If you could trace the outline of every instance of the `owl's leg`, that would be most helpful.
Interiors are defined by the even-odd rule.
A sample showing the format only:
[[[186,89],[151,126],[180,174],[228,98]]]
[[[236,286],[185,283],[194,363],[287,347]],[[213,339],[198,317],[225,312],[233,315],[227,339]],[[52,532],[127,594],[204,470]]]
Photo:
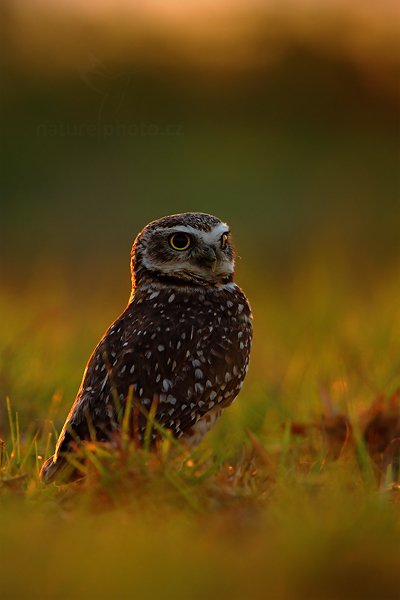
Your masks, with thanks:
[[[221,415],[224,410],[220,407],[215,407],[203,416],[193,425],[187,430],[182,438],[183,441],[187,444],[189,448],[193,448],[201,442],[203,438],[210,430],[214,425]]]

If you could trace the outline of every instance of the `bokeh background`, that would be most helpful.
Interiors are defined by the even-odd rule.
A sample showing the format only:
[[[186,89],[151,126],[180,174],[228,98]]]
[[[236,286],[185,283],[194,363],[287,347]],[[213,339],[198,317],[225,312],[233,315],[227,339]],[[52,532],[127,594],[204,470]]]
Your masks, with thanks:
[[[2,154],[0,231],[1,277],[4,329],[0,393],[24,404],[24,417],[40,416],[41,408],[60,386],[63,415],[75,393],[86,357],[112,318],[121,311],[129,295],[129,249],[136,233],[149,221],[167,213],[196,210],[214,213],[231,223],[239,250],[238,278],[253,299],[256,319],[253,380],[276,389],[296,348],[296,336],[339,337],[344,326],[355,327],[353,317],[330,318],[328,307],[352,305],[353,314],[365,312],[359,330],[368,326],[368,312],[381,312],[389,325],[390,315],[379,302],[381,287],[391,281],[397,290],[399,247],[399,5],[395,2],[317,0],[189,2],[152,0],[146,2],[50,0],[1,1]],[[392,380],[381,376],[375,386],[389,388]],[[27,356],[33,361],[28,369],[20,368]],[[321,351],[316,340],[309,356]],[[291,397],[289,410],[301,410]],[[307,305],[310,317],[300,316]]]
[[[149,598],[238,598],[398,599],[400,529],[398,486],[390,487],[390,467],[382,473],[379,493],[375,470],[381,451],[399,431],[399,395],[391,396],[400,386],[399,136],[400,6],[397,0],[142,0],[0,0],[1,135],[0,258],[0,591],[6,599]],[[130,293],[129,253],[134,236],[149,221],[169,213],[194,210],[214,213],[230,223],[238,249],[237,279],[250,298],[254,313],[255,338],[249,374],[239,398],[207,437],[195,460],[140,463],[141,453],[131,453],[132,464],[110,462],[103,478],[71,490],[45,486],[37,479],[42,460],[51,455],[55,440],[77,391],[88,356],[108,325],[124,309]],[[362,444],[366,423],[375,423],[377,456]]]

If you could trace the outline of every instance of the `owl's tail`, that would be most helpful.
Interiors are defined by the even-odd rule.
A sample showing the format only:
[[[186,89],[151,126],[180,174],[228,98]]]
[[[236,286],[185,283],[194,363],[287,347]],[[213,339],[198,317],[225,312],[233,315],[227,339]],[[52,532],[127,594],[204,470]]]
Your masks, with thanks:
[[[59,455],[57,457],[53,456],[46,460],[41,469],[40,474],[40,479],[47,484],[54,482],[61,484],[70,483],[82,477],[82,474],[63,457]]]

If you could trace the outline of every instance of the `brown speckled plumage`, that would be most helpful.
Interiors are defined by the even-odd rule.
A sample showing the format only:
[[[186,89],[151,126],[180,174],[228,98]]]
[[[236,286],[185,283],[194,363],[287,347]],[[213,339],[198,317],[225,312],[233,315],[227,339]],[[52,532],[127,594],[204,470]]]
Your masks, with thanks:
[[[105,333],[89,360],[82,383],[58,441],[55,454],[42,468],[42,477],[46,482],[55,479],[65,462],[64,454],[71,450],[71,441],[90,439],[90,427],[98,440],[108,440],[117,425],[116,398],[123,408],[130,390],[147,411],[156,396],[157,400],[156,418],[159,423],[190,443],[197,443],[240,391],[248,366],[252,334],[251,312],[245,295],[233,281],[234,255],[227,226],[214,216],[199,213],[186,213],[165,217],[149,224],[137,237],[132,248],[132,292],[127,308]],[[191,246],[186,250],[174,250],[170,244],[173,233],[189,237]],[[142,437],[146,422],[145,415],[139,414],[139,441]]]

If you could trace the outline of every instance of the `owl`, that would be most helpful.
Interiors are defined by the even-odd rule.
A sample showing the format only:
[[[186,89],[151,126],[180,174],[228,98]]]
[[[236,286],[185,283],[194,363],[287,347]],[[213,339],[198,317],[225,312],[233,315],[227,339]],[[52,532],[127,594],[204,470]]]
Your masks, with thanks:
[[[248,368],[252,337],[252,319],[250,307],[244,292],[234,283],[234,253],[229,226],[214,216],[201,213],[184,213],[164,217],[150,223],[136,236],[131,253],[132,292],[126,309],[107,330],[90,357],[76,398],[60,434],[54,454],[42,467],[41,477],[46,483],[59,479],[68,467],[68,454],[83,441],[95,438],[100,441],[109,441],[113,439],[121,421],[117,411],[125,408],[130,393],[142,409],[139,414],[136,429],[139,442],[143,440],[148,412],[156,399],[155,421],[190,445],[196,445],[240,392]],[[152,432],[152,445],[157,442],[159,428]]]

